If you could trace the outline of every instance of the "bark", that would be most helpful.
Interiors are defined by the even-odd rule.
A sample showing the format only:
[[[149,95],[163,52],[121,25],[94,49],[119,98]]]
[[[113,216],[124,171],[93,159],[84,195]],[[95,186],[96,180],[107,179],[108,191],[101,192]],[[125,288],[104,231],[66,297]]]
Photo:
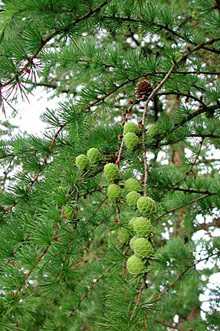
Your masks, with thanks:
[[[179,143],[171,146],[171,158],[170,162],[176,166],[178,167],[182,165],[184,157],[184,146],[182,142]],[[168,115],[169,113],[171,114],[177,111],[180,105],[180,99],[178,96],[170,95],[168,96],[167,97],[167,111]],[[173,235],[176,236],[180,236],[180,232],[182,232],[181,230],[184,219],[185,213],[185,208],[181,208],[178,212],[177,214],[177,218],[176,222],[174,226],[174,231]]]
[[[183,164],[184,160],[184,144],[181,142],[175,145],[172,145],[171,150],[171,154],[170,163],[174,164],[177,168]],[[180,208],[177,214],[176,223],[175,221],[173,236],[176,237],[180,237],[184,239],[185,240],[184,222],[184,218],[186,213],[186,208]],[[186,321],[191,321],[197,318],[200,314],[200,308],[198,307],[194,307],[187,316],[181,317],[180,319],[177,327],[179,331],[186,331],[184,327],[185,320]],[[178,111],[179,105],[180,105],[180,101],[179,97],[175,96],[167,96],[167,105],[168,111],[167,109],[168,114],[171,113]],[[187,331],[193,331],[195,330],[189,329]]]

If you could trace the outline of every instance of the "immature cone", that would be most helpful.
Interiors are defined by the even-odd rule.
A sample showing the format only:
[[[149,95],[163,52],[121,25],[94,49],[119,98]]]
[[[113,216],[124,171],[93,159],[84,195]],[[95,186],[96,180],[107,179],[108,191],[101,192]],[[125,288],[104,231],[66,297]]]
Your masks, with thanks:
[[[139,139],[137,135],[136,134],[132,132],[129,132],[124,135],[124,141],[125,145],[129,151],[131,151],[135,149],[139,143]]]
[[[134,248],[132,248],[135,254],[136,255],[143,258],[146,257],[150,257],[153,253],[153,248],[151,244],[147,239],[143,238],[138,238],[133,242],[132,247]]]
[[[141,79],[137,84],[135,90],[135,95],[137,100],[144,100],[149,96],[153,89],[151,85],[147,79]]]
[[[104,175],[109,182],[114,182],[114,181],[119,179],[119,170],[117,166],[113,163],[109,163],[104,166]]]
[[[133,255],[129,257],[127,261],[127,268],[128,272],[134,275],[137,275],[143,272],[144,270],[144,263],[140,258],[135,255]]]
[[[126,122],[124,126],[123,134],[124,133],[125,134],[130,132],[137,133],[139,132],[139,128],[137,124],[133,122]]]
[[[150,215],[156,212],[156,203],[152,198],[148,197],[140,197],[137,201],[137,207],[140,213],[144,215]]]
[[[140,194],[138,192],[134,191],[130,192],[126,195],[126,201],[128,205],[128,206],[132,207],[136,207],[137,201],[140,197]]]
[[[87,156],[89,160],[89,162],[92,164],[94,164],[98,163],[101,159],[101,154],[97,148],[90,148],[87,152]]]
[[[142,217],[137,217],[133,220],[132,224],[133,226],[133,230],[137,236],[142,237],[150,237],[153,231],[153,228],[151,223],[149,219]]]
[[[134,248],[134,244],[135,240],[139,237],[135,236],[133,237],[132,237],[129,243],[130,248],[133,250]]]
[[[125,189],[127,192],[136,191],[138,192],[141,191],[141,186],[138,180],[134,178],[130,178],[126,180],[124,184]]]
[[[111,200],[115,200],[119,199],[121,194],[121,190],[119,186],[116,184],[110,184],[108,187],[107,191],[107,195],[110,201]]]
[[[86,155],[82,154],[80,155],[78,155],[75,160],[75,163],[79,170],[81,171],[85,170],[88,166],[89,165],[89,161]]]
[[[137,217],[133,217],[129,222],[128,225],[129,229],[133,231],[133,224],[136,218]]]

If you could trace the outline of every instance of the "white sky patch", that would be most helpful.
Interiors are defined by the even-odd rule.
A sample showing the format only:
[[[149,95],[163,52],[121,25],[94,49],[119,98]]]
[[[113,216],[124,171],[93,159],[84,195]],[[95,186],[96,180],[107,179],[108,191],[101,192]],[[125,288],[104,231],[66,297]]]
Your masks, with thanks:
[[[45,89],[41,88],[36,88],[33,94],[28,96],[29,97],[29,101],[20,97],[16,103],[12,103],[13,107],[18,111],[15,117],[10,115],[12,113],[12,109],[9,106],[5,105],[6,111],[6,119],[10,121],[11,124],[18,126],[18,132],[26,132],[34,135],[41,136],[46,128],[47,124],[43,123],[40,117],[46,110],[48,108],[54,109],[57,105],[60,100],[61,99],[56,97],[52,99],[50,93],[45,91]],[[0,113],[0,118],[3,122],[5,119],[4,113]]]

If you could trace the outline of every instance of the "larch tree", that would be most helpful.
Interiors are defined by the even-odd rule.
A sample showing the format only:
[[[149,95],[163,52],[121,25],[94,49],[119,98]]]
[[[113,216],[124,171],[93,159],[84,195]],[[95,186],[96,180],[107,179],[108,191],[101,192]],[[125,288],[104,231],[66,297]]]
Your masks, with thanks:
[[[54,331],[145,331],[219,331],[219,287],[207,289],[211,277],[218,272],[220,240],[217,235],[220,224],[220,44],[220,0],[157,0],[4,0],[1,5],[0,18],[0,102],[2,115],[0,149],[1,172],[0,213],[0,331]],[[57,109],[47,109],[41,118],[48,126],[42,136],[18,133],[3,116],[16,111],[16,101],[21,97],[30,99],[30,113],[32,109],[31,93],[40,89],[59,99]]]

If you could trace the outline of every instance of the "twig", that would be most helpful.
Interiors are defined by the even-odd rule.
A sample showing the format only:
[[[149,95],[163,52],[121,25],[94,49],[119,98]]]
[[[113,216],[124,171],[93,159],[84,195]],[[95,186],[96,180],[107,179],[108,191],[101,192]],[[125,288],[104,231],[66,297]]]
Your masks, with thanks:
[[[152,99],[162,87],[169,78],[172,73],[182,62],[186,60],[189,55],[202,48],[203,48],[204,45],[208,45],[220,40],[220,38],[213,38],[206,42],[201,43],[192,48],[193,49],[188,48],[179,59],[178,61],[173,63],[169,70],[164,77],[159,83],[153,90],[149,96],[146,102],[146,106],[144,111],[143,113],[142,122],[143,127],[145,123],[145,119],[147,111],[147,107],[149,103]]]
[[[141,123],[142,125],[142,144],[143,152],[144,172],[144,182],[143,186],[144,192],[144,196],[148,195],[147,194],[147,184],[148,170],[148,166],[146,153],[147,153],[146,149],[145,140],[145,121],[148,109],[148,105],[151,100],[157,93],[161,88],[170,76],[172,72],[176,67],[176,63],[174,63],[164,77],[160,82],[153,90],[150,94],[147,100],[145,105]]]
[[[157,220],[161,219],[162,218],[168,214],[173,212],[177,210],[193,204],[198,201],[210,196],[210,194],[208,193],[205,194],[200,196],[194,199],[188,203],[184,205],[173,208],[167,211],[158,217]],[[214,193],[212,194],[216,194],[218,193]]]
[[[122,139],[118,153],[117,158],[115,162],[115,164],[119,166],[121,160],[122,152],[123,152],[124,140]]]
[[[145,274],[143,279],[142,279],[140,287],[137,294],[136,299],[135,305],[131,313],[130,319],[131,321],[134,317],[137,307],[140,305],[141,301],[142,294],[145,287],[146,281],[146,274]]]
[[[163,30],[168,32],[174,36],[192,45],[196,45],[197,44],[185,36],[183,36],[176,31],[173,30],[166,25],[154,22],[151,22],[151,25],[153,25],[161,30]],[[122,21],[146,25],[147,24],[149,24],[145,21],[147,20],[137,19],[133,17],[129,17],[113,16],[109,16],[106,15],[102,16],[102,19],[111,20]],[[209,45],[209,43],[203,43],[201,46],[201,48],[207,51],[212,52],[218,54],[220,54],[220,50],[218,49],[206,47],[206,45]],[[213,43],[220,40],[220,38],[215,38],[213,42]],[[215,1],[220,1],[218,0],[217,0]]]
[[[56,226],[55,231],[53,237],[50,243],[45,248],[42,253],[38,256],[36,260],[36,264],[24,275],[24,284],[20,286],[17,290],[13,291],[10,293],[13,297],[17,297],[23,290],[29,286],[28,282],[29,282],[30,277],[36,268],[41,262],[47,254],[52,245],[53,241],[53,240],[57,240],[58,230],[57,224],[54,225]],[[5,315],[6,316],[9,314],[10,310],[7,311]]]
[[[145,133],[143,129],[142,135],[142,139],[143,155],[144,171],[144,177],[143,186],[144,196],[148,195],[147,194],[147,183],[149,167],[148,168],[147,152],[145,144]]]
[[[70,317],[74,315],[79,308],[80,310],[81,305],[85,299],[87,299],[90,294],[93,290],[98,284],[109,272],[112,268],[112,266],[107,268],[106,269],[100,276],[96,278],[96,281],[91,284],[87,289],[84,294],[81,295],[79,302],[76,308],[75,308],[71,310],[69,315]]]
[[[196,265],[200,263],[201,262],[206,261],[210,258],[214,256],[219,256],[219,253],[213,253],[211,255],[197,261],[193,262],[194,263],[186,267],[186,269],[177,276],[177,277],[170,285],[163,289],[160,293],[156,294],[154,299],[151,301],[147,303],[149,304],[153,304],[159,301],[160,301],[161,297],[168,293],[170,289],[175,288],[176,284],[182,279],[189,270],[196,267]]]

